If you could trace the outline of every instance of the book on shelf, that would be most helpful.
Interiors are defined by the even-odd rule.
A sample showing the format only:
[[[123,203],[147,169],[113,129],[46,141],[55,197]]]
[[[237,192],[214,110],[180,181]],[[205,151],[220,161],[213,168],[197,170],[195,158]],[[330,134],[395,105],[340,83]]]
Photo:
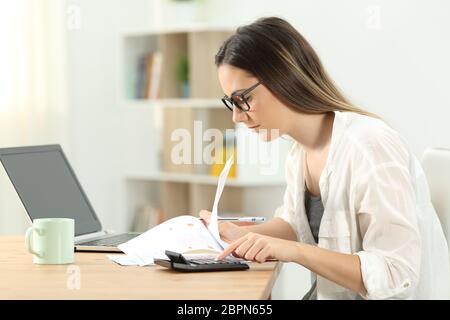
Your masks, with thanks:
[[[163,56],[161,52],[157,51],[153,52],[144,54],[138,58],[138,62],[136,82],[136,89],[135,98],[140,99],[156,99],[160,98],[160,88],[162,72],[162,68]]]
[[[143,91],[145,86],[145,76],[144,71],[146,67],[146,56],[141,56],[138,58],[137,65],[136,76],[135,85],[135,89],[134,98],[138,99],[142,99],[144,94],[143,95]]]
[[[209,170],[209,174],[212,176],[219,176],[227,160],[231,155],[234,159],[233,163],[230,169],[229,176],[231,178],[236,178],[237,175],[236,160],[237,153],[236,148],[235,136],[229,133],[225,133],[224,139],[222,145],[214,150],[214,158]]]
[[[161,78],[162,68],[163,56],[161,52],[156,52],[150,55],[152,61],[151,66],[148,70],[147,75],[148,73],[148,94],[147,98],[152,99],[160,99],[160,92]]]
[[[231,154],[232,154],[236,161],[236,153],[234,149],[218,149],[220,150],[215,150],[215,158],[213,164],[211,164],[209,171],[209,175],[216,177],[219,176],[225,164],[226,158]],[[234,162],[230,170],[229,177],[234,179],[237,176],[236,163],[237,162]]]

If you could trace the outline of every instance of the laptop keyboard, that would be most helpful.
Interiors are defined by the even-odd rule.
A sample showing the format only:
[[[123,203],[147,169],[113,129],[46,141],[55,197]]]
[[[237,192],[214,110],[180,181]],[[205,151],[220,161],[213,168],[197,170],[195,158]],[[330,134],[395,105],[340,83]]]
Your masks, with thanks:
[[[99,239],[81,243],[79,244],[84,246],[86,245],[91,246],[116,246],[125,242],[139,235],[140,234],[123,233],[125,234],[120,234]]]

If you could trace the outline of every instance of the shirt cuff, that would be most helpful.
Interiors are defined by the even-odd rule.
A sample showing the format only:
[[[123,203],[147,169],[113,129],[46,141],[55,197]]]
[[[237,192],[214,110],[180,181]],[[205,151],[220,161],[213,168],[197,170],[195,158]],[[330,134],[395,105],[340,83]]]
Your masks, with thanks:
[[[403,299],[408,298],[412,284],[411,280],[407,278],[397,287],[389,281],[389,271],[385,258],[376,253],[361,251],[354,254],[359,256],[361,268],[361,272],[365,288],[367,292],[366,295],[360,295],[365,299]]]

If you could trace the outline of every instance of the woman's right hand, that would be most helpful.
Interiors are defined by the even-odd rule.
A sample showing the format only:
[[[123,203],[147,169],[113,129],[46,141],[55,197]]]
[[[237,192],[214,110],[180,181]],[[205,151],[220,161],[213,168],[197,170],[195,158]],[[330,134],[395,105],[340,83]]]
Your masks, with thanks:
[[[218,223],[219,233],[223,241],[228,242],[226,243],[231,243],[247,234],[249,232],[245,228],[238,226],[233,223],[225,221],[219,221]],[[199,215],[205,225],[208,226],[210,221],[211,212],[207,210],[201,210]]]

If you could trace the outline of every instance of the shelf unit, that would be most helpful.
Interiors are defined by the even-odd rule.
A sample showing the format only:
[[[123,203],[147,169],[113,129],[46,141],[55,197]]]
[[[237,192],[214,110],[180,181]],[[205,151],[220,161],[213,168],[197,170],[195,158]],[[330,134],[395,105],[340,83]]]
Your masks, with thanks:
[[[143,180],[159,182],[189,183],[195,184],[210,185],[216,186],[218,181],[217,177],[209,175],[194,174],[174,173],[166,172],[146,173],[148,174],[137,172],[138,173],[129,172],[127,175],[128,179],[135,180]],[[284,180],[280,179],[272,179],[268,180],[256,179],[244,179],[228,178],[226,185],[236,187],[249,187],[272,186],[284,186],[285,184]]]
[[[142,99],[136,100],[130,100],[125,103],[126,108],[147,108],[145,109],[154,108],[163,108],[169,106],[173,108],[204,108],[208,109],[213,108],[223,108],[223,103],[218,99],[205,99],[197,98],[192,99],[172,98],[173,99],[168,99],[146,100]]]
[[[233,123],[231,112],[224,107],[220,99],[223,94],[218,81],[216,68],[214,64],[214,56],[221,44],[234,30],[197,25],[181,29],[160,29],[129,31],[122,34],[120,50],[121,54],[119,62],[121,75],[118,92],[124,117],[128,127],[126,138],[130,140],[129,146],[126,152],[128,156],[125,169],[126,179],[127,209],[131,216],[136,215],[140,208],[150,205],[160,208],[164,211],[166,219],[183,214],[197,215],[200,209],[211,209],[219,177],[211,175],[211,166],[202,162],[194,164],[173,164],[173,150],[181,141],[172,139],[174,130],[179,129],[192,134],[193,138],[188,148],[191,152],[191,160],[195,159],[194,150],[204,150],[213,140],[203,139],[207,129],[218,129],[222,134],[231,129],[235,132],[234,150],[236,157],[234,171],[237,176],[228,178],[219,205],[220,214],[235,215],[245,214],[271,216],[274,210],[281,202],[285,184],[283,174],[284,157],[287,151],[289,143],[282,140],[270,144],[279,146],[278,152],[266,155],[264,161],[277,161],[279,166],[275,172],[269,176],[259,174],[260,163],[245,161],[244,156],[250,145],[256,145],[259,139],[255,133],[250,137],[247,129]],[[132,93],[136,83],[139,62],[142,56],[153,52],[160,52],[162,56],[160,86],[158,99],[143,99]],[[177,64],[183,57],[187,57],[189,73],[189,96],[183,96],[181,83],[177,77]]]

